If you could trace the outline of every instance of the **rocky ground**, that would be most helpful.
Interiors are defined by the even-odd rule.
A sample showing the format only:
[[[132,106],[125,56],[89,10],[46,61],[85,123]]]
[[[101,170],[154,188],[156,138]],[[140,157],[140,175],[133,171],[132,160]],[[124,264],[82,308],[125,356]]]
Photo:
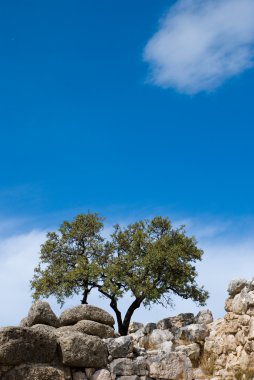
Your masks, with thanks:
[[[148,380],[152,379],[191,380],[211,379],[216,380],[247,380],[254,379],[254,283],[243,280],[235,280],[229,284],[229,297],[226,302],[226,316],[213,322],[212,313],[208,310],[202,311],[195,316],[189,313],[167,318],[155,323],[144,324],[133,322],[130,326],[128,335],[120,338],[114,329],[114,319],[109,313],[97,307],[89,305],[81,305],[64,311],[58,319],[47,302],[36,301],[32,306],[27,317],[22,320],[19,327],[5,327],[0,329],[0,380]]]

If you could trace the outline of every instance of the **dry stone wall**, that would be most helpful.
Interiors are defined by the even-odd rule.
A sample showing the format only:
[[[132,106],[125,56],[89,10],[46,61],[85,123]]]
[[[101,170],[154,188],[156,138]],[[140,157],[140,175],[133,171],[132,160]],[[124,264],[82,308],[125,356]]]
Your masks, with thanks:
[[[4,327],[0,329],[0,380],[7,380],[181,380],[199,380],[203,379],[224,380],[247,380],[254,379],[254,281],[233,280],[228,287],[229,296],[225,304],[226,314],[223,318],[213,321],[212,313],[208,310],[203,310],[195,316],[190,313],[181,314],[175,317],[166,318],[155,323],[142,324],[137,322],[130,323],[129,335],[121,337],[114,331],[114,319],[109,313],[97,307],[89,305],[81,305],[64,311],[58,319],[47,302],[36,301],[32,306],[27,317],[23,319],[18,327]]]

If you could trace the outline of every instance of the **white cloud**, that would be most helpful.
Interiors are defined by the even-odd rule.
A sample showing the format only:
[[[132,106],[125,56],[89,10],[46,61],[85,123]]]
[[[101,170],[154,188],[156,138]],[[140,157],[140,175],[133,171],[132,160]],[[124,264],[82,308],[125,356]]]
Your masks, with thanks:
[[[231,279],[241,277],[249,279],[254,276],[254,253],[253,220],[247,219],[239,222],[218,220],[214,222],[195,218],[186,218],[186,224],[189,232],[195,234],[199,241],[199,246],[203,248],[205,252],[202,262],[197,265],[199,276],[198,283],[204,285],[211,295],[207,305],[213,312],[216,318],[224,314],[224,304],[227,286]],[[45,231],[32,231],[32,232],[7,238],[0,238],[0,302],[1,308],[0,325],[17,325],[21,319],[26,315],[32,301],[29,281],[33,276],[33,269],[38,264],[40,244],[45,240]],[[157,306],[153,306],[150,311],[142,307],[134,314],[134,319],[145,322],[156,321],[164,317],[183,312],[192,312],[197,313],[200,309],[192,302],[176,298],[174,310],[167,309]],[[89,302],[112,312],[106,299],[101,298],[95,291],[90,298]],[[80,296],[75,296],[67,301],[63,309],[79,304]],[[49,301],[54,311],[59,314],[61,310],[52,296]],[[125,311],[130,301],[126,296],[120,303],[121,311]]]
[[[38,261],[38,253],[40,245],[45,237],[45,233],[41,231],[34,231],[29,233],[0,239],[0,302],[1,308],[0,325],[10,325],[19,323],[20,319],[25,316],[31,303],[30,292],[30,287],[29,280],[31,280],[33,275],[33,270]]]
[[[173,88],[182,93],[193,94],[204,91],[208,92],[218,87],[226,80],[254,66],[254,0],[179,0],[169,11],[161,23],[158,31],[150,40],[145,48],[144,58],[150,65],[151,72],[150,79],[154,84],[166,88]]]

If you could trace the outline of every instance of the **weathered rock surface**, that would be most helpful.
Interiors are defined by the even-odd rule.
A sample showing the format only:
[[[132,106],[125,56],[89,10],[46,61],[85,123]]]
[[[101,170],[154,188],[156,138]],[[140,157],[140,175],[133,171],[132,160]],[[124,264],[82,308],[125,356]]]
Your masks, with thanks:
[[[120,358],[124,358],[133,351],[133,341],[131,336],[121,336],[121,337],[113,339],[107,339],[105,340],[108,350],[110,356],[111,354],[112,359]]]
[[[102,309],[89,305],[83,305],[64,311],[58,320],[47,303],[39,302],[32,305],[27,317],[21,323],[24,327],[9,327],[0,329],[0,380],[152,380],[209,380],[247,380],[254,378],[254,281],[239,280],[232,281],[229,287],[229,295],[225,305],[226,313],[224,317],[213,321],[212,313],[208,310],[201,311],[195,316],[190,313],[180,314],[174,317],[165,318],[156,323],[141,324],[137,323],[131,324],[129,329],[130,335],[123,337],[118,337],[112,326],[114,322],[113,317]]]
[[[33,329],[17,327],[6,327],[0,329],[0,364],[9,365],[17,365],[27,363],[51,363],[56,355],[57,343],[54,335],[48,332],[37,331]]]
[[[148,365],[146,359],[142,357],[137,357],[136,359],[132,360],[128,358],[121,358],[113,360],[109,365],[111,373],[117,376],[134,376],[132,375],[141,376],[147,376],[148,374]]]
[[[200,342],[204,340],[209,334],[209,331],[206,325],[202,324],[192,324],[181,328],[180,339],[182,339],[191,342]]]
[[[149,376],[153,378],[160,379],[165,379],[176,380],[180,379],[185,380],[192,380],[192,365],[190,359],[185,355],[181,353],[168,353],[170,354],[154,356],[149,359]]]
[[[111,375],[109,371],[105,369],[103,369],[96,371],[92,376],[92,380],[112,380],[111,377]]]
[[[40,365],[22,365],[20,366],[15,368],[7,372],[1,379],[2,380],[64,380],[66,379],[63,371],[53,367]]]
[[[213,316],[211,311],[209,310],[203,310],[199,312],[195,318],[195,323],[198,324],[205,324],[205,325],[209,324],[213,322]]]
[[[79,306],[65,310],[59,317],[60,325],[63,326],[69,325],[73,325],[82,320],[89,320],[104,324],[113,327],[115,322],[114,323],[114,318],[107,312],[104,310],[94,306],[90,305],[79,305]]]
[[[35,301],[37,302],[34,302],[30,309],[27,317],[25,322],[28,327],[38,324],[42,324],[51,326],[55,327],[59,327],[60,326],[58,318],[56,316],[47,302],[39,301]]]
[[[144,324],[143,323],[135,322],[131,322],[128,330],[128,334],[130,334],[134,333],[138,330],[143,328],[144,326]]]
[[[76,331],[90,335],[94,335],[99,337],[102,338],[113,338],[115,334],[115,332],[113,328],[107,325],[100,323],[88,320],[81,320],[73,326],[73,330]]]
[[[67,366],[74,367],[82,367],[87,368],[91,367],[96,368],[101,368],[106,367],[107,363],[107,359],[108,353],[106,344],[99,338],[95,336],[88,335],[77,332],[71,332],[67,331],[64,335],[64,332],[58,339],[60,346],[62,354],[63,360],[63,364]]]
[[[254,377],[254,325],[253,306],[254,302],[253,285],[253,281],[249,282],[243,279],[231,281],[228,289],[229,297],[226,301],[225,308],[227,312],[224,318],[215,321],[209,325],[210,335],[205,339],[204,352],[207,362],[212,362],[212,372],[214,376],[219,379],[229,379],[244,378],[248,379]]]

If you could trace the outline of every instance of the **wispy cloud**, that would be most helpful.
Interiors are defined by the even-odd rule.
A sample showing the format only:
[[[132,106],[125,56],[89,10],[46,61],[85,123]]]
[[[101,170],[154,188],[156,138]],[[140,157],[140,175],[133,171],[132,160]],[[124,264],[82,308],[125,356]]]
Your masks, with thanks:
[[[218,87],[226,80],[254,66],[254,0],[179,0],[169,11],[161,22],[159,29],[145,47],[144,58],[150,65],[150,82],[165,88],[173,88],[181,93],[194,94],[201,92],[208,92]]]

